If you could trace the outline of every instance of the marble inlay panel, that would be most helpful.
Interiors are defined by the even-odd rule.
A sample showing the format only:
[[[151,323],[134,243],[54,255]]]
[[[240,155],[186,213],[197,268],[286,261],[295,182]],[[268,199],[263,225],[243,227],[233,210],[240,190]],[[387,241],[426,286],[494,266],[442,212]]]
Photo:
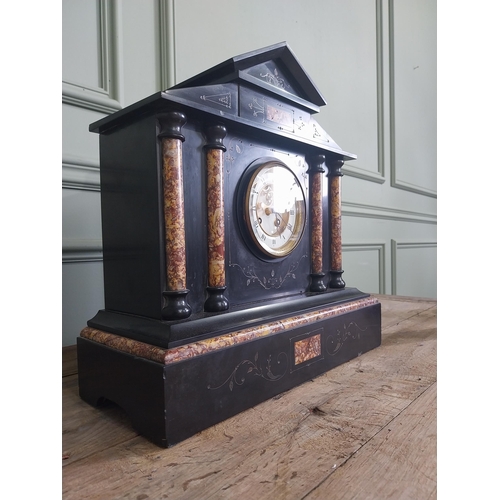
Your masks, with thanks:
[[[297,365],[321,355],[321,334],[317,334],[315,335],[304,339],[294,343],[294,351],[295,365]]]

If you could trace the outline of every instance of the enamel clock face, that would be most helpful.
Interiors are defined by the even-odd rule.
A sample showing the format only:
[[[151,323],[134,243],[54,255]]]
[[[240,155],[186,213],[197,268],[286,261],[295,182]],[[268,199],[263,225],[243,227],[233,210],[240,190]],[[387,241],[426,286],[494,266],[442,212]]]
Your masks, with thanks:
[[[254,245],[268,257],[277,258],[289,255],[301,240],[305,225],[305,199],[303,190],[297,177],[287,166],[278,161],[268,161],[254,170],[246,186],[243,211],[246,228]]]

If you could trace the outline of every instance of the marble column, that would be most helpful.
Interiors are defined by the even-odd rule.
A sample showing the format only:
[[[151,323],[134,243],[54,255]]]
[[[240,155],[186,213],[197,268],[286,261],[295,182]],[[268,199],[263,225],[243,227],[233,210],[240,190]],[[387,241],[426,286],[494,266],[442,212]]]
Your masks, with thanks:
[[[161,131],[158,137],[161,139],[163,179],[163,197],[166,267],[166,289],[163,293],[166,303],[162,311],[162,318],[166,320],[174,320],[186,318],[191,315],[191,308],[187,302],[186,297],[189,292],[186,283],[186,252],[183,179],[182,144],[184,137],[181,133],[182,126],[186,123],[186,116],[179,112],[171,112],[160,116]]]
[[[325,155],[316,155],[310,159],[310,166],[308,172],[310,180],[310,193],[311,247],[311,272],[310,276],[311,280],[309,291],[314,292],[324,292],[327,288],[323,281],[325,274],[323,271],[323,174],[325,171],[323,167],[325,159]]]
[[[207,291],[208,297],[204,305],[204,310],[208,312],[215,312],[226,311],[229,307],[229,303],[224,294],[226,288],[225,265],[225,221],[224,198],[224,169],[223,154],[226,150],[223,140],[226,135],[226,128],[221,125],[214,125],[207,128],[206,133],[207,142],[204,147],[206,156],[207,186],[207,225],[208,259],[208,282]]]
[[[336,289],[345,288],[345,283],[342,278],[342,246],[341,223],[341,178],[343,175],[341,169],[344,163],[342,160],[332,160],[327,162],[329,185],[329,208],[330,230],[330,276],[329,287]]]

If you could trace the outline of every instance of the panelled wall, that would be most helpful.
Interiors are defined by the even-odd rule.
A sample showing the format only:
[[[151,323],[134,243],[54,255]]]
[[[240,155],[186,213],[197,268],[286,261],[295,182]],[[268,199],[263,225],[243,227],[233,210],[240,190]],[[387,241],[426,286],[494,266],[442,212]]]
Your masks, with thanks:
[[[343,262],[345,283],[367,292],[430,297],[436,297],[436,2],[431,0],[267,0],[214,0],[205,3],[198,0],[63,0],[63,77],[62,90],[63,148],[62,152],[63,274],[63,345],[73,345],[82,327],[103,305],[98,145],[98,136],[88,132],[88,124],[157,91],[169,87],[235,55],[286,40],[329,103],[315,117],[344,150],[358,154],[358,160],[344,165],[343,190]]]

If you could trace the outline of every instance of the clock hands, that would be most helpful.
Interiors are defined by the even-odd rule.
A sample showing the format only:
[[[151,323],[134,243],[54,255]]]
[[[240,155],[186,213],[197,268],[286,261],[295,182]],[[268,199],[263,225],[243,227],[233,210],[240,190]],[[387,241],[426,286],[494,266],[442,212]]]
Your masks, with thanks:
[[[249,227],[254,244],[264,253],[273,257],[287,256],[294,249],[300,240],[304,226],[304,221],[301,210],[304,203],[304,196],[299,182],[291,170],[277,162],[270,162],[262,165],[256,169],[246,186],[247,219],[246,223]]]
[[[272,223],[272,229],[275,229],[269,232],[263,227],[264,230],[271,236],[281,235],[287,227],[287,222],[289,219],[289,212],[287,211],[283,214],[274,210],[274,207],[268,206],[261,202],[259,208],[262,214],[268,217],[274,216],[274,220]],[[258,221],[261,226],[263,221],[259,216]]]

